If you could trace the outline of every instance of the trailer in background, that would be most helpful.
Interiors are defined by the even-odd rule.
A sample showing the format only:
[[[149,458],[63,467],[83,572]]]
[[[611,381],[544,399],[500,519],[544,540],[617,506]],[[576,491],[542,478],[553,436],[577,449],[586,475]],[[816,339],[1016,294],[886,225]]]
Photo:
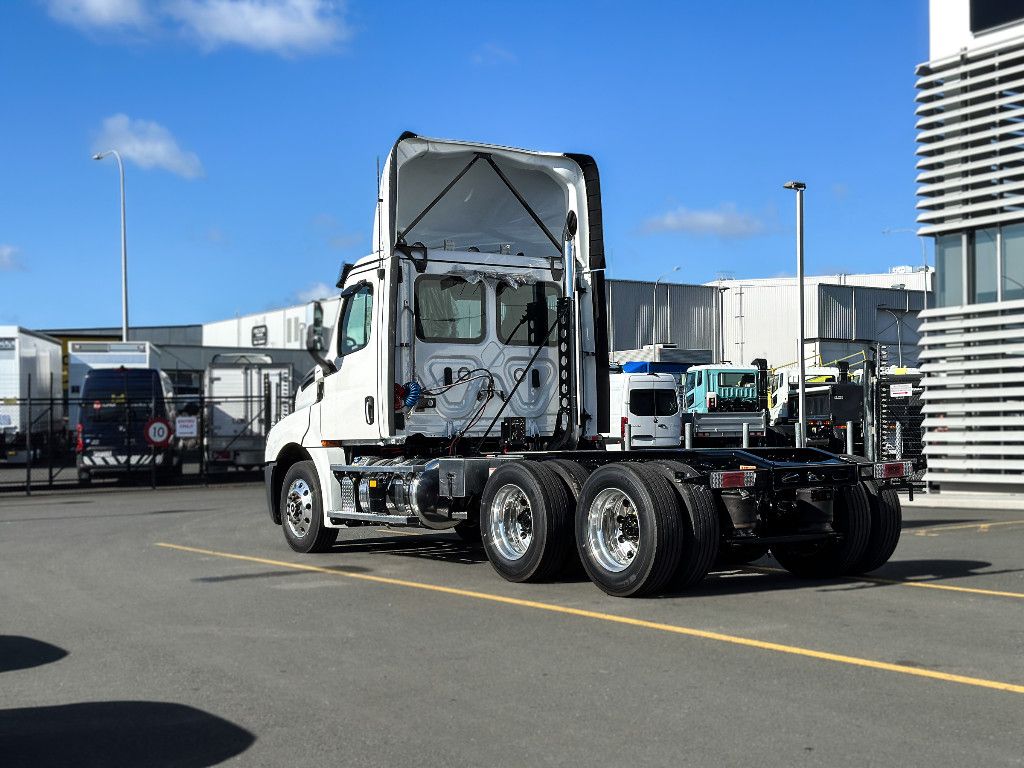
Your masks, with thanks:
[[[209,471],[225,470],[231,467],[251,469],[263,465],[266,437],[272,426],[292,411],[292,370],[290,365],[273,362],[269,355],[239,353],[216,355],[207,369],[204,380],[206,464]]]
[[[61,346],[59,341],[48,336],[13,325],[0,325],[0,461],[24,463],[29,455],[36,455],[45,448],[50,450],[63,443],[59,439],[66,429],[61,384]]]
[[[79,423],[83,384],[89,370],[119,368],[132,369],[145,368],[161,370],[161,356],[159,348],[149,342],[141,341],[117,342],[90,342],[72,342],[68,348],[68,407],[70,424],[75,425]]]

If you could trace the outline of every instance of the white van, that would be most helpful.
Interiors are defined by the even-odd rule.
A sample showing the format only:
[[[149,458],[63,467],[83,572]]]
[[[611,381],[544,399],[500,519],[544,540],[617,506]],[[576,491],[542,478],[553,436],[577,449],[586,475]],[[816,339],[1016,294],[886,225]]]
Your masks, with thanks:
[[[636,373],[614,372],[610,374],[610,425],[613,432],[605,437],[607,447],[612,450],[625,450],[641,448],[679,448],[681,440],[682,420],[676,378],[670,373]]]

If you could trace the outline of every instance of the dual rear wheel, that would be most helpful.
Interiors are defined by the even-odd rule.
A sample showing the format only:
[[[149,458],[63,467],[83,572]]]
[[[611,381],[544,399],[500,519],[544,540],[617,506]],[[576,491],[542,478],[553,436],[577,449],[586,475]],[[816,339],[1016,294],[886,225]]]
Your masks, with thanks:
[[[481,533],[486,554],[497,572],[510,581],[531,581],[554,577],[578,558],[588,577],[601,589],[614,596],[638,596],[673,587],[689,586],[705,576],[717,554],[718,524],[713,502],[706,488],[689,488],[678,477],[692,471],[679,463],[609,464],[589,475],[575,462],[558,460],[549,462],[519,461],[501,465],[490,477],[481,499]]]

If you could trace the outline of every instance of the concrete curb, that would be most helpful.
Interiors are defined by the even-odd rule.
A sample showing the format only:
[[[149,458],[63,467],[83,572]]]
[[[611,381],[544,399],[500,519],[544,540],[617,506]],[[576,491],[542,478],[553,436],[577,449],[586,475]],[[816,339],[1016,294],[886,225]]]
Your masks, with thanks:
[[[966,494],[933,494],[915,493],[914,500],[910,502],[904,495],[901,499],[903,509],[961,509],[984,510],[1003,510],[1024,511],[1024,495],[988,495]]]

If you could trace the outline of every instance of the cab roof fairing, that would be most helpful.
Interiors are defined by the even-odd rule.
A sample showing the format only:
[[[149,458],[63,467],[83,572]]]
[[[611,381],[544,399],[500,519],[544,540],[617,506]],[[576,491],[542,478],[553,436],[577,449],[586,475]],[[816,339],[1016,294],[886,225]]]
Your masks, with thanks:
[[[378,259],[390,256],[403,233],[407,244],[422,242],[429,248],[443,249],[447,240],[460,252],[473,246],[493,252],[506,243],[529,256],[560,256],[550,239],[561,240],[567,212],[574,211],[579,222],[573,249],[585,270],[589,264],[590,240],[586,184],[580,164],[566,155],[466,142],[423,138],[407,133],[400,137],[389,154],[382,169],[372,237],[374,254]],[[491,158],[545,225],[542,229],[486,161]],[[466,168],[476,156],[481,157],[467,172]],[[436,199],[450,183],[451,187],[440,199]],[[461,173],[465,173],[455,184],[451,182]],[[434,204],[424,216],[422,211]]]

